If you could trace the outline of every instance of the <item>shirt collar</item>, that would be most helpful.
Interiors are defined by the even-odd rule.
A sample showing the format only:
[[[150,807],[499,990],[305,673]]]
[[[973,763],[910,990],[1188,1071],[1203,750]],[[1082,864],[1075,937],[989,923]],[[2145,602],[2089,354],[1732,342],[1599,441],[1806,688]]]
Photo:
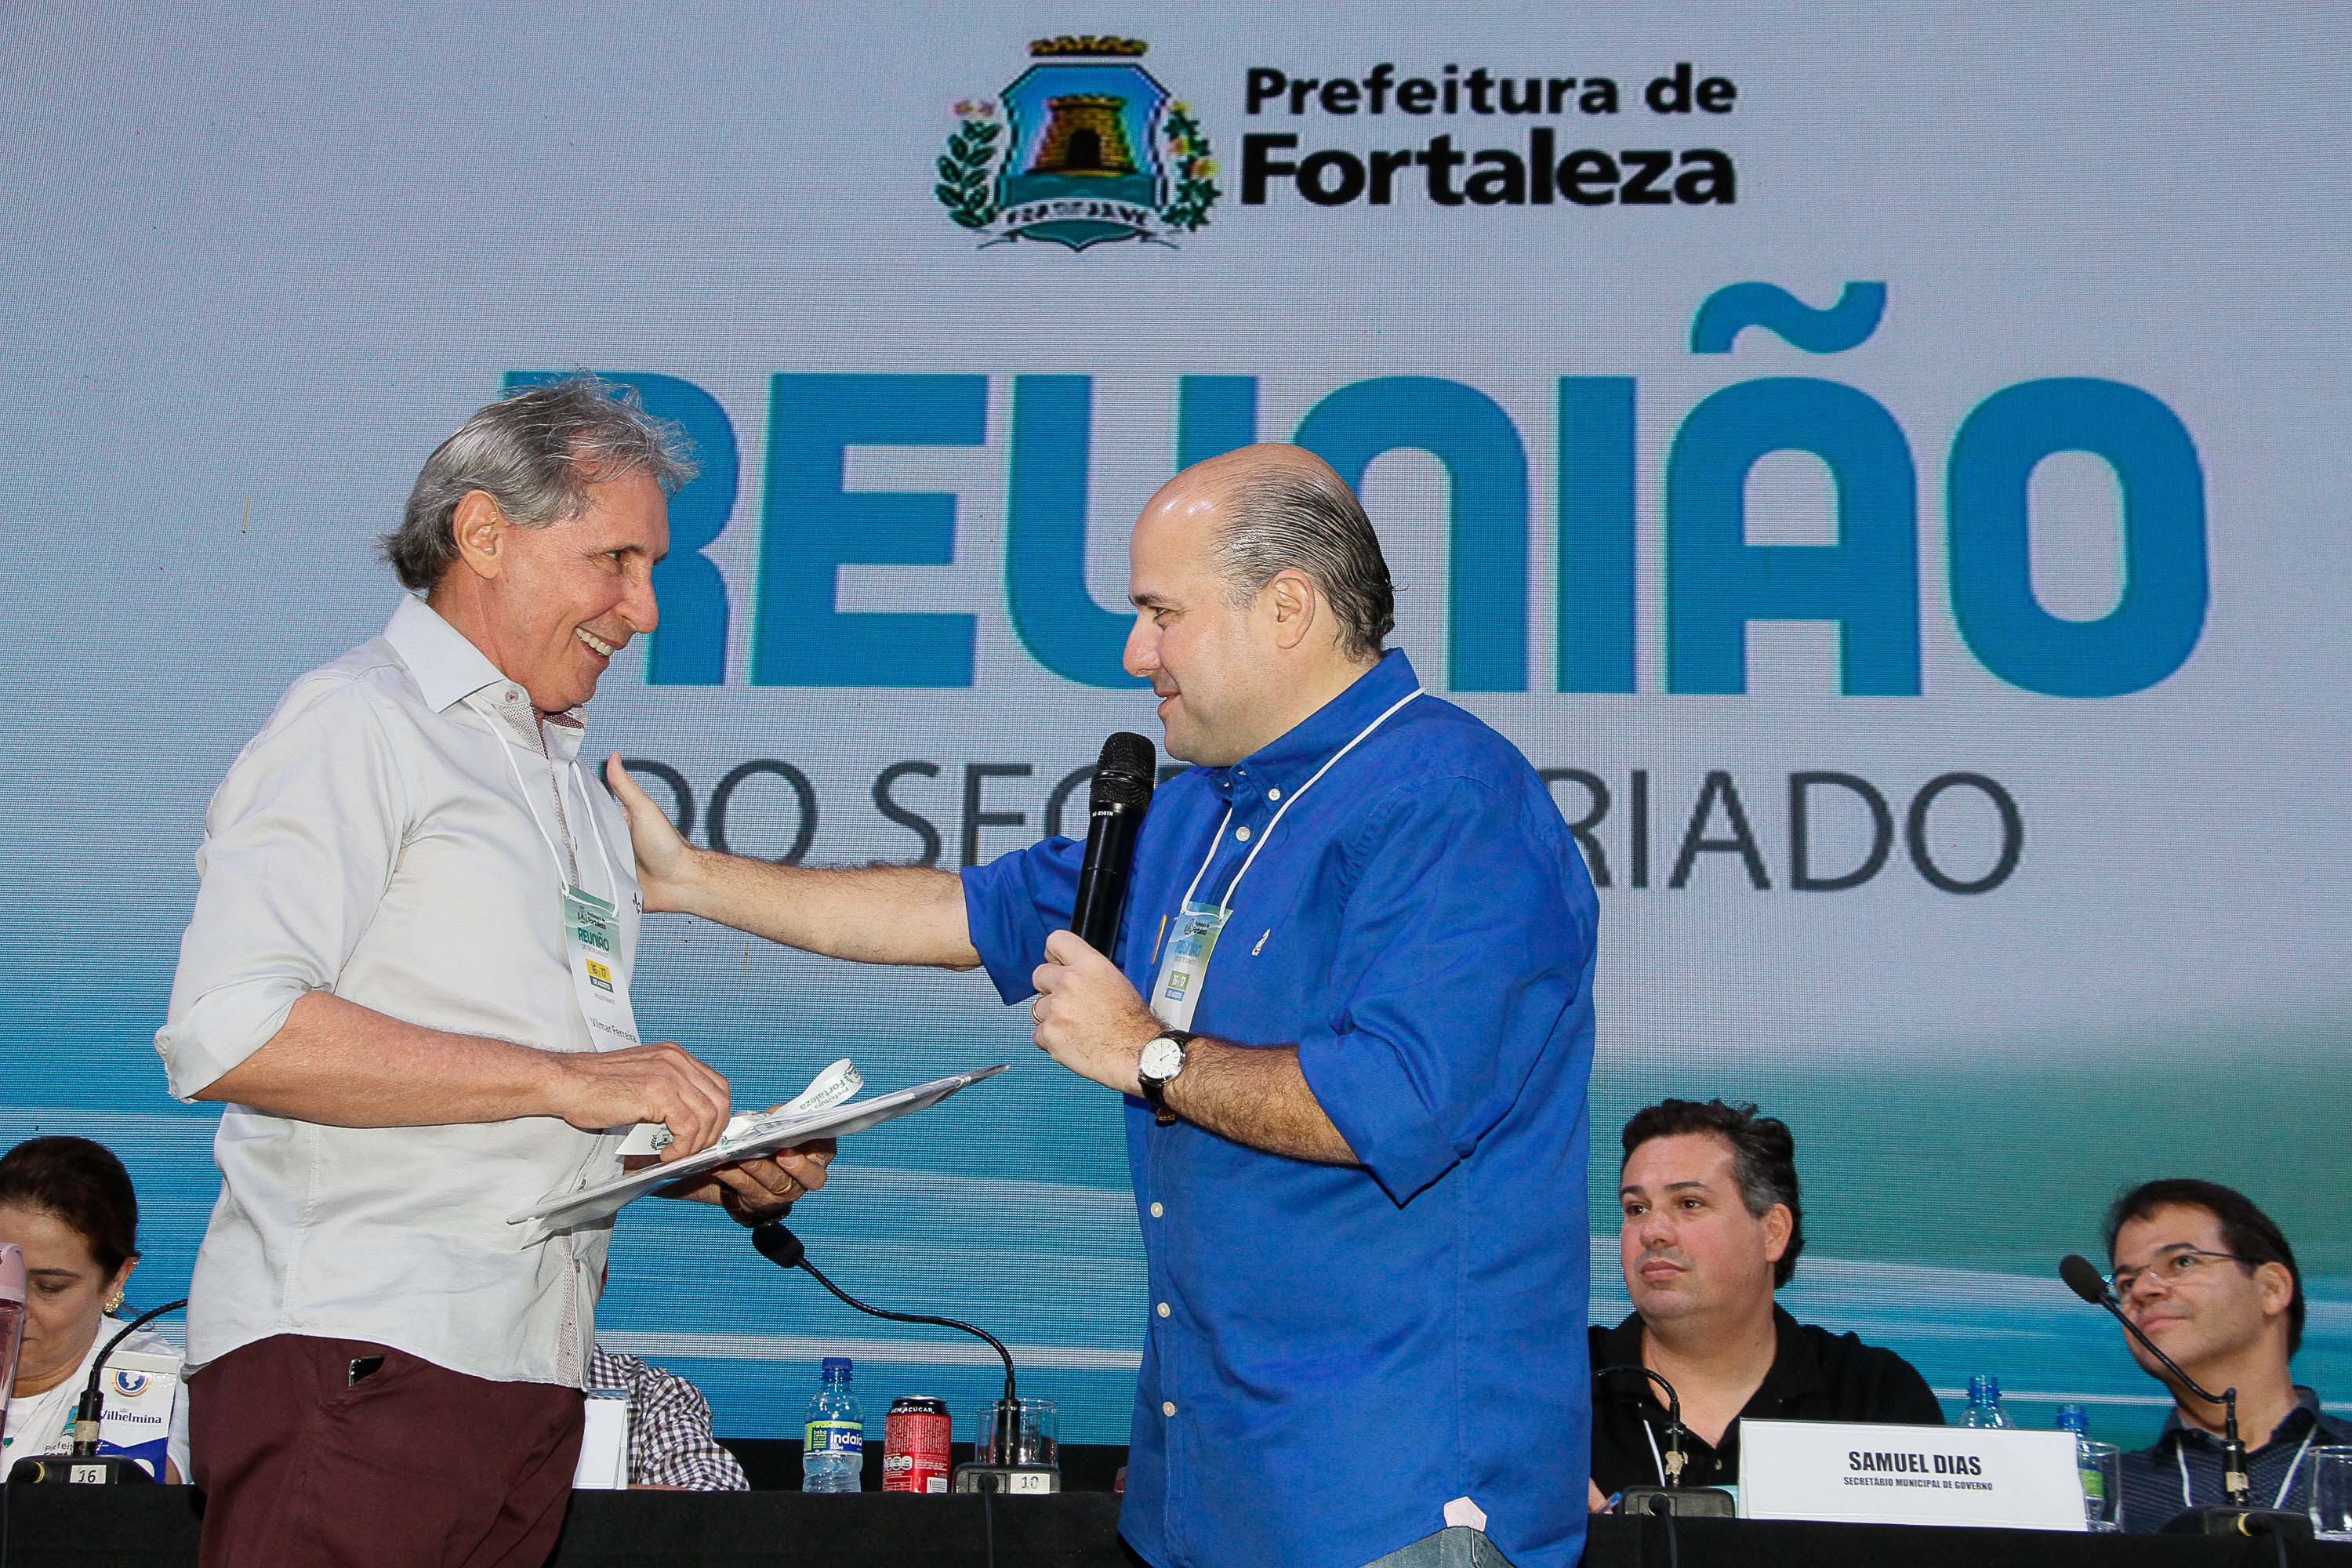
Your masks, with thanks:
[[[383,635],[410,671],[428,706],[440,712],[467,697],[507,679],[485,654],[420,597],[403,595]]]
[[[2296,1403],[2266,1437],[2247,1443],[2250,1455],[2281,1442],[2295,1440],[2313,1425],[2320,1427],[2334,1440],[2341,1441],[2352,1435],[2352,1427],[2325,1414],[2314,1389],[2295,1384]],[[2158,1448],[2193,1439],[2207,1445],[2219,1446],[2222,1439],[2200,1426],[2183,1422],[2177,1404],[2168,1414],[2156,1443]]]
[[[1403,651],[1391,648],[1349,686],[1297,725],[1229,768],[1211,770],[1211,780],[1220,794],[1230,799],[1237,778],[1256,785],[1261,791],[1270,786],[1290,793],[1305,784],[1331,756],[1356,738],[1371,722],[1422,684]]]
[[[1822,1389],[1822,1384],[1818,1358],[1811,1354],[1797,1320],[1776,1303],[1773,1309],[1776,1343],[1774,1359],[1763,1380],[1742,1410],[1762,1415],[1796,1396]],[[1602,1336],[1601,1366],[1643,1364],[1643,1325],[1637,1311]],[[1627,1373],[1610,1382],[1623,1385],[1604,1390],[1607,1396],[1653,1402],[1664,1408],[1654,1383]]]
[[[501,673],[484,652],[418,596],[403,595],[383,635],[412,675],[428,706],[438,713],[478,693],[488,690],[493,707],[527,736],[531,731],[530,697],[520,685]],[[585,726],[579,707],[547,716],[551,746],[571,741],[573,749]]]

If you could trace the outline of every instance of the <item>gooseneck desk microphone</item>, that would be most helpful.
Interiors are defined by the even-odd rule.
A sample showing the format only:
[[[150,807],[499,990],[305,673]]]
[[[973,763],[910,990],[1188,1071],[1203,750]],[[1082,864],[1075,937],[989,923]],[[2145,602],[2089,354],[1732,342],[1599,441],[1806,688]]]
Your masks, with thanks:
[[[1684,1488],[1681,1476],[1688,1459],[1681,1443],[1686,1430],[1681,1423],[1678,1395],[1670,1381],[1644,1365],[1626,1364],[1596,1369],[1595,1378],[1640,1375],[1657,1384],[1667,1400],[1668,1421],[1661,1466],[1664,1485],[1629,1487],[1621,1494],[1620,1511],[1629,1514],[1732,1517],[1735,1511],[1734,1499],[1728,1489],[1714,1487]]]
[[[2208,1403],[2224,1407],[2224,1470],[2226,1504],[2186,1508],[2162,1527],[2162,1532],[2214,1535],[2292,1535],[2308,1538],[2314,1533],[2307,1515],[2253,1506],[2248,1470],[2247,1451],[2240,1432],[2236,1408],[2237,1390],[2231,1386],[2216,1394],[2204,1389],[2122,1311],[2116,1296],[2094,1264],[2077,1254],[2062,1258],[2057,1271],[2065,1284],[2085,1302],[2106,1310],[2189,1394]]]
[[[884,1320],[950,1328],[983,1340],[1002,1359],[1004,1369],[1003,1399],[997,1408],[993,1446],[998,1456],[1008,1460],[1017,1459],[1019,1449],[1019,1408],[1013,1362],[1006,1346],[992,1335],[972,1324],[941,1316],[901,1312],[875,1307],[848,1294],[807,1259],[804,1243],[780,1221],[770,1220],[752,1228],[751,1238],[756,1250],[782,1269],[800,1268],[844,1303],[859,1311]],[[1057,1467],[1007,1463],[963,1465],[956,1472],[955,1489],[962,1491],[1059,1491],[1060,1479]]]
[[[103,1406],[102,1380],[112,1352],[133,1332],[153,1320],[188,1305],[184,1299],[162,1305],[138,1316],[114,1334],[94,1363],[71,1425],[73,1442],[68,1456],[29,1457],[18,1461],[8,1478],[9,1484],[89,1484],[106,1485],[147,1483],[157,1479],[139,1461],[121,1455],[100,1456],[98,1452]]]

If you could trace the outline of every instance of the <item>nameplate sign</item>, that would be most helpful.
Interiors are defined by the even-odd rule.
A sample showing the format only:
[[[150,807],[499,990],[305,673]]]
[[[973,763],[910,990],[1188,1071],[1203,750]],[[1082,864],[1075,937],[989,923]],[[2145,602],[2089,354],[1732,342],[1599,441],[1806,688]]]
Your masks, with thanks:
[[[1740,1424],[1739,1513],[1748,1518],[1848,1522],[2023,1528],[2081,1531],[2087,1528],[2074,1435],[2061,1432],[1743,1419]]]

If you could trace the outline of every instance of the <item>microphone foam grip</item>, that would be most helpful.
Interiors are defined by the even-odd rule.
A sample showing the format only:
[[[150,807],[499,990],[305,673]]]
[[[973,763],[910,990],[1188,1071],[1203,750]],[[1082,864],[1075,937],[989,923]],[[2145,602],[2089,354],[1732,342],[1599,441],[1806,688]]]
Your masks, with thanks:
[[[2058,1270],[2061,1279],[2085,1302],[2095,1305],[2105,1305],[2108,1288],[2096,1268],[2088,1260],[2079,1255],[2069,1255],[2061,1260]]]
[[[778,1221],[768,1221],[752,1228],[751,1237],[756,1249],[778,1266],[788,1269],[798,1267],[805,1257],[805,1246],[795,1234]]]

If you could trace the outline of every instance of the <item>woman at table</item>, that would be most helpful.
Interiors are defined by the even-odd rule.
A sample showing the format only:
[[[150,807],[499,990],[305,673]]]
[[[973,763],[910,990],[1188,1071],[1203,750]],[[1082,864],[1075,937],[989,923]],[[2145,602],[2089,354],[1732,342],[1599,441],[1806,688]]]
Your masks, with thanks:
[[[136,1245],[137,1201],[131,1180],[120,1160],[103,1145],[79,1137],[46,1136],[21,1142],[0,1158],[0,1241],[15,1242],[23,1251],[28,1283],[26,1320],[0,1450],[0,1476],[24,1458],[68,1452],[74,1412],[97,1359],[123,1325],[124,1290],[140,1257]],[[177,1485],[188,1469],[187,1410],[183,1396],[173,1402],[163,1479]],[[179,1356],[159,1335],[142,1330],[125,1339],[121,1351]]]

